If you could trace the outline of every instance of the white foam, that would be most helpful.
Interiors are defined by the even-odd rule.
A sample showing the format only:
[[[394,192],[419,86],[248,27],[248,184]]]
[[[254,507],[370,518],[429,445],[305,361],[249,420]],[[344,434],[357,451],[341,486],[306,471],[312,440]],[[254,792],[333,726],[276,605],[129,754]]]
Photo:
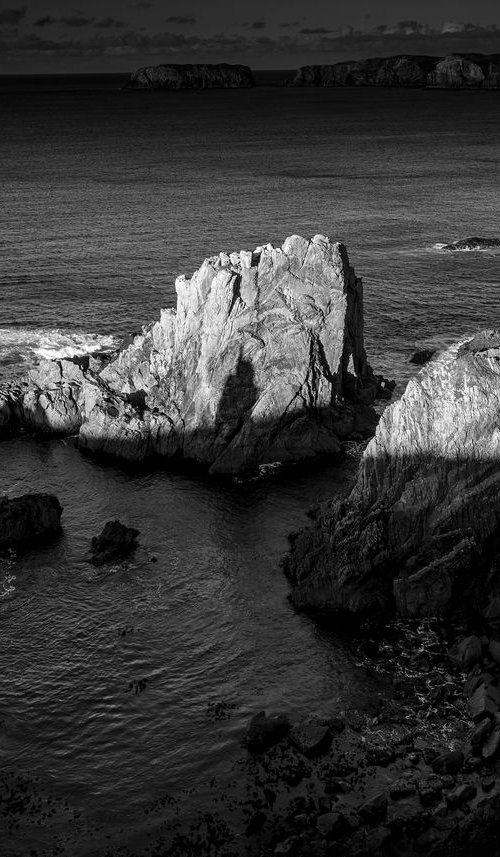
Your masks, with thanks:
[[[50,359],[70,358],[103,351],[110,351],[117,347],[118,340],[110,335],[103,335],[59,329],[42,329],[0,328],[0,359],[13,363],[17,362],[32,363],[35,357]]]

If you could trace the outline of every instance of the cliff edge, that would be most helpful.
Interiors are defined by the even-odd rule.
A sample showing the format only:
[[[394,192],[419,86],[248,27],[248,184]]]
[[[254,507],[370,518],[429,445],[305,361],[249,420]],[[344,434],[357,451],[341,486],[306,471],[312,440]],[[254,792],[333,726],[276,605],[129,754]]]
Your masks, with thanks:
[[[500,548],[500,425],[500,331],[485,331],[438,354],[408,385],[403,397],[386,409],[362,458],[355,487],[347,500],[324,508],[315,523],[297,537],[285,564],[293,586],[292,599],[297,606],[334,613],[365,614],[390,609],[411,617],[445,615],[464,607],[492,622],[500,618],[500,582],[498,571]]]

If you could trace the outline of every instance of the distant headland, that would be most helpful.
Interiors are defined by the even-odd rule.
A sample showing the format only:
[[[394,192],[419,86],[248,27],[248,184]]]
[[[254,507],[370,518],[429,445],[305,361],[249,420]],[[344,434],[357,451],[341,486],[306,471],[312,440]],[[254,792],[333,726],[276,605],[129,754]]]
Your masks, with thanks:
[[[309,65],[300,67],[290,85],[295,86],[341,87],[352,86],[407,87],[441,89],[500,89],[500,55],[464,54],[442,57],[411,55],[402,55],[341,62],[330,65]]]
[[[175,89],[249,88],[256,84],[251,69],[247,66],[222,63],[220,64],[162,64],[154,66],[143,67],[134,72],[123,89]]]

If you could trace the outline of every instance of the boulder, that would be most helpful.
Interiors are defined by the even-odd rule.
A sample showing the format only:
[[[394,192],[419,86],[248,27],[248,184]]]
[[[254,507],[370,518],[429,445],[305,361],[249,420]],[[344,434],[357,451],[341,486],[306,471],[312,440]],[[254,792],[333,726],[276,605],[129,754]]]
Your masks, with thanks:
[[[451,751],[447,751],[439,755],[432,761],[431,766],[434,773],[445,774],[455,774],[463,767],[464,761],[464,754],[459,750],[455,750]]]
[[[477,724],[486,717],[493,719],[499,708],[500,702],[500,695],[496,687],[489,685],[481,684],[476,690],[469,701],[469,709],[473,722]]]
[[[139,531],[134,528],[125,526],[116,520],[106,523],[100,535],[92,539],[92,544],[90,561],[96,566],[100,566],[106,563],[123,558],[135,550],[138,545],[137,538]]]
[[[219,63],[221,64],[162,64],[154,66],[143,67],[134,72],[123,89],[142,90],[147,89],[164,90],[181,89],[244,88],[253,87],[255,83],[251,69],[247,66],[236,64]]]
[[[16,498],[0,497],[0,551],[22,547],[27,547],[32,543],[53,538],[59,535],[61,531],[60,520],[63,509],[55,496],[47,494],[26,494]]]
[[[496,249],[500,247],[500,239],[481,237],[468,237],[470,238],[460,239],[454,242],[444,245],[442,249],[451,252],[461,252],[476,251]]]
[[[500,726],[494,727],[494,729],[486,739],[482,748],[482,757],[486,760],[490,760],[498,756],[500,749]]]
[[[290,723],[286,715],[282,714],[271,715],[267,716],[265,712],[261,711],[254,715],[251,719],[248,725],[244,741],[249,752],[255,755],[262,753],[281,741],[289,734],[290,728]]]
[[[324,754],[330,748],[332,741],[332,733],[330,727],[329,722],[315,715],[310,715],[292,726],[290,733],[290,739],[293,745],[306,757],[311,758]]]
[[[430,361],[436,352],[436,349],[423,349],[415,352],[410,359],[410,363],[421,366]]]
[[[384,411],[375,435],[362,456],[355,486],[347,499],[323,506],[313,525],[298,535],[284,564],[292,585],[292,601],[299,607],[334,613],[363,614],[395,609],[405,617],[445,616],[458,609],[482,612],[500,591],[497,561],[500,532],[500,433],[498,426],[498,402],[500,398],[500,331],[488,330],[457,343],[435,357],[410,381],[402,398]]]
[[[449,649],[448,654],[451,661],[462,670],[467,671],[477,663],[482,662],[482,647],[479,638],[475,635],[471,635],[459,641],[458,641]]]

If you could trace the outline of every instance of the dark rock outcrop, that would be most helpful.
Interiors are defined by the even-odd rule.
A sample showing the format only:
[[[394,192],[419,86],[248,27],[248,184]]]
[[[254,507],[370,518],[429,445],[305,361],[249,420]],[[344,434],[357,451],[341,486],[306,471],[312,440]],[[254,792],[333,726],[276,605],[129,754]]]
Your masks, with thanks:
[[[236,64],[219,63],[221,64],[163,64],[141,68],[134,72],[129,80],[125,85],[124,89],[153,89],[160,90],[224,88],[244,88],[253,87],[255,83],[251,69],[247,66]]]
[[[90,560],[95,566],[100,566],[106,563],[114,560],[123,558],[135,550],[138,546],[137,537],[140,533],[137,529],[123,525],[120,521],[116,520],[106,523],[100,535],[92,539],[92,544]]]
[[[299,68],[291,85],[296,86],[321,86],[325,87],[352,86],[366,86],[471,89],[500,89],[500,55],[488,55],[466,54],[441,57],[410,55],[402,55],[336,63],[332,65],[312,65]]]
[[[16,498],[0,497],[0,551],[6,550],[10,548],[27,547],[32,543],[53,538],[60,534],[61,530],[60,523],[62,508],[58,500],[55,496],[47,494],[26,494]]]
[[[152,456],[186,458],[207,464],[213,472],[234,473],[264,463],[293,460],[338,452],[342,441],[372,435],[378,418],[371,406],[377,395],[390,396],[391,385],[374,375],[367,361],[363,340],[362,284],[350,265],[345,247],[319,234],[309,241],[298,236],[288,237],[280,249],[272,245],[208,258],[189,281],[183,276],[176,280],[177,310],[162,310],[160,321],[144,329],[103,368],[98,365],[76,366],[63,361],[42,363],[23,388],[3,397],[4,431],[10,425],[56,433],[80,431],[79,446],[85,450],[137,461]]]
[[[296,537],[285,567],[293,584],[292,599],[299,607],[355,614],[391,609],[410,616],[445,615],[459,608],[481,615],[491,626],[498,619],[496,607],[500,593],[500,467],[500,434],[498,423],[500,392],[500,331],[486,331],[443,352],[410,381],[402,398],[384,411],[375,436],[365,450],[354,489],[347,500],[325,507],[311,528]]]
[[[260,754],[281,741],[288,735],[290,728],[290,722],[285,714],[267,715],[263,710],[254,715],[251,719],[248,725],[244,741],[247,748],[252,754]]]
[[[464,252],[471,251],[479,251],[483,250],[498,249],[500,246],[500,239],[480,237],[473,236],[465,239],[461,239],[443,246],[442,249],[448,251],[460,251]]]

